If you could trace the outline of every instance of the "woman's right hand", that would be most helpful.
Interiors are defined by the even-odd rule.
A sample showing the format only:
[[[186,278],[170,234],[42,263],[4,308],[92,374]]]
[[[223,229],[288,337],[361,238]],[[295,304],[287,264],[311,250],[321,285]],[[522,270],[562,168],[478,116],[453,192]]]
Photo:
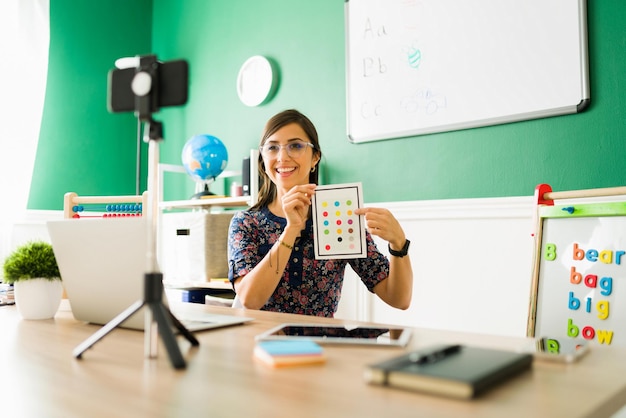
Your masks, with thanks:
[[[314,184],[296,185],[282,196],[282,206],[285,217],[287,220],[287,226],[291,226],[295,228],[299,228],[298,231],[302,230],[305,226],[308,217],[309,209],[312,201],[312,197],[315,193],[316,185]]]

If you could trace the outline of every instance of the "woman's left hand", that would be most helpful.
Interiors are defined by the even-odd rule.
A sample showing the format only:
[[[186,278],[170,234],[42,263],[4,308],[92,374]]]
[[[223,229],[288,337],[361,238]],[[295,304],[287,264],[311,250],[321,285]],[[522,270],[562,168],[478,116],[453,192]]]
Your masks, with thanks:
[[[392,248],[396,249],[400,249],[404,246],[406,239],[404,232],[400,224],[389,210],[381,208],[360,208],[355,210],[355,214],[360,215],[364,215],[366,226],[370,233],[383,239],[389,243]]]

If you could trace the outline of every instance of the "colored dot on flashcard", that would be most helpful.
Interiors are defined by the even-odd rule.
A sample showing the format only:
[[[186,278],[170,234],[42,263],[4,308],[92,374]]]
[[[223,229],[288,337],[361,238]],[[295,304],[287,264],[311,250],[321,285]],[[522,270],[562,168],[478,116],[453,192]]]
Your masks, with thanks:
[[[331,247],[329,246],[331,245],[326,245],[325,248],[325,250],[329,251]]]
[[[325,225],[323,226],[328,226],[329,225],[329,221],[328,220],[324,220],[323,224]]]
[[[329,235],[330,231],[327,229],[326,229],[322,232],[326,235]]]
[[[351,235],[354,231],[354,229],[353,228],[349,228],[348,231]]]
[[[335,215],[338,216],[342,215],[341,214],[341,211],[336,211]]]
[[[329,204],[325,201],[323,202],[322,202],[321,206],[323,207],[327,207],[328,205]]]
[[[337,225],[341,225],[342,223],[341,219],[338,219],[336,222]]]
[[[350,244],[349,247],[351,250],[355,248],[355,245],[354,244]]]
[[[328,215],[328,213],[329,212],[325,211],[321,214],[325,217],[329,216]]]
[[[338,237],[337,240],[338,242],[342,242],[343,240],[343,238],[342,237]]]
[[[337,229],[337,234],[339,234],[339,235],[343,233],[342,229]]]
[[[352,225],[353,224],[353,220],[351,219],[349,219],[348,222],[348,224]]]
[[[353,215],[353,211],[352,210],[348,210],[347,213],[348,216],[352,216]]]
[[[350,206],[352,205],[352,201],[351,200],[347,200],[346,203],[349,207]]]
[[[354,241],[355,237],[354,239],[354,236],[350,236],[349,239],[349,241]]]
[[[337,207],[341,204],[340,203],[339,201],[335,201],[334,203],[335,207]]]

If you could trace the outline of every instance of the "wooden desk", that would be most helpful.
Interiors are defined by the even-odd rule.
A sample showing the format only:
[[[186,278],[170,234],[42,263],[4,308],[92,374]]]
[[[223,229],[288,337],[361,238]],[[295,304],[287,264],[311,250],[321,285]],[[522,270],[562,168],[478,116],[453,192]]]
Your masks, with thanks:
[[[329,361],[324,365],[299,367],[288,369],[269,369],[253,360],[254,336],[282,322],[304,321],[337,322],[343,321],[191,304],[186,304],[185,309],[205,309],[212,312],[251,316],[257,320],[244,325],[198,333],[201,347],[191,348],[186,340],[180,338],[179,342],[188,364],[187,370],[177,371],[171,367],[166,350],[161,345],[157,359],[144,359],[143,333],[129,330],[116,329],[84,354],[80,361],[72,356],[72,350],[99,328],[75,321],[69,311],[60,311],[53,320],[35,321],[22,320],[14,306],[0,307],[0,378],[4,411],[14,411],[14,416],[108,417],[112,416],[147,417],[335,417],[523,417],[573,417],[608,416],[618,410],[626,398],[626,349],[614,347],[595,347],[580,363],[571,365],[535,364],[532,370],[472,401],[459,401],[367,385],[361,379],[365,364],[381,360],[403,352],[398,348],[372,348],[348,346],[325,346]],[[417,329],[410,345],[415,347],[442,342],[460,342],[492,347],[516,348],[525,340]]]

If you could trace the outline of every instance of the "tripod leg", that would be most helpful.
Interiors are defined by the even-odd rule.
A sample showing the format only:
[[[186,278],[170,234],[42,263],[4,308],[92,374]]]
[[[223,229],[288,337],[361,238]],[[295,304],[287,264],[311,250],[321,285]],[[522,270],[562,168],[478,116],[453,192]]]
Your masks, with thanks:
[[[138,301],[136,302],[106,324],[90,337],[73,350],[73,355],[77,358],[81,358],[82,354],[110,332],[144,306],[145,302],[143,301]]]
[[[168,312],[169,312],[161,302],[150,302],[148,304],[153,314],[153,319],[157,322],[159,333],[169,354],[170,360],[174,368],[181,369],[186,367],[186,363],[182,355],[172,328],[172,326]]]
[[[168,310],[170,317],[171,321],[174,326],[193,346],[199,346],[199,342],[191,332],[174,316],[172,312]]]

